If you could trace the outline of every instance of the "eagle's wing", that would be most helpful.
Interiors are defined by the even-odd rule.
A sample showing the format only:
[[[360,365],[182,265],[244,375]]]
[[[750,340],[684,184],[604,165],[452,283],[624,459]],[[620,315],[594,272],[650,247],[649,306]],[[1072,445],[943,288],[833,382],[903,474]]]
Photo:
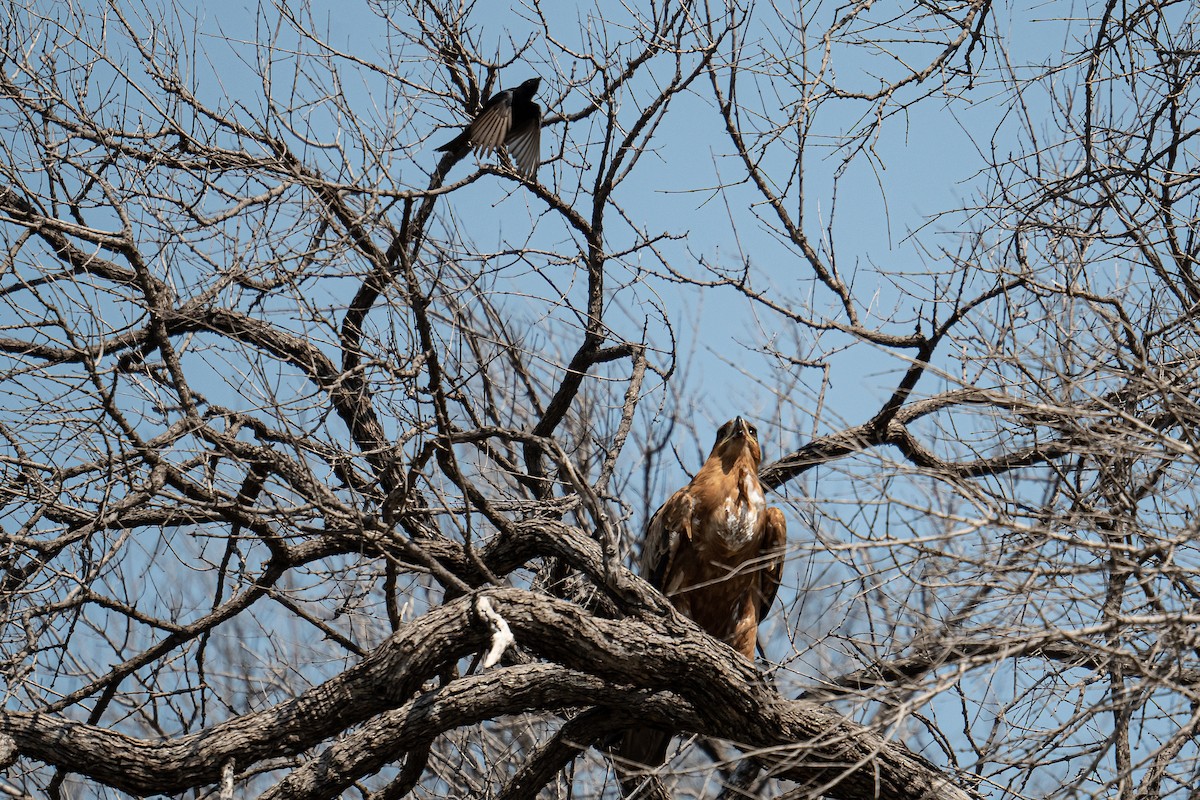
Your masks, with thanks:
[[[781,581],[785,558],[786,540],[786,520],[781,510],[776,507],[767,507],[762,523],[763,531],[761,557],[763,565],[759,573],[759,587],[760,601],[757,619],[761,622],[769,612]]]
[[[674,494],[655,512],[648,523],[638,564],[640,574],[655,587],[662,590],[682,545],[692,539],[692,519],[695,501],[690,492],[690,487],[685,487]]]
[[[512,106],[513,94],[512,90],[506,90],[499,93],[489,100],[486,106],[469,126],[469,140],[478,153],[492,153],[507,141],[512,121]]]

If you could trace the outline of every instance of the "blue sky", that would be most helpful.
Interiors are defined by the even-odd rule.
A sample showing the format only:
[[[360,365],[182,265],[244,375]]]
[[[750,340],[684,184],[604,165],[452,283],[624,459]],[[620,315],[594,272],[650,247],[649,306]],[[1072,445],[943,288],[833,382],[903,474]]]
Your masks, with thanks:
[[[854,158],[838,181],[833,242],[842,272],[857,274],[858,296],[873,300],[885,316],[897,304],[911,307],[896,316],[911,319],[912,303],[873,275],[874,267],[916,275],[941,267],[929,248],[954,246],[961,217],[934,218],[975,195],[981,163],[977,146],[985,146],[1012,107],[1005,89],[983,82],[946,103],[931,97],[886,122],[871,155]],[[772,286],[780,296],[805,292],[795,254],[783,249],[747,208],[759,199],[748,191],[731,190],[726,198],[707,191],[719,178],[738,174],[711,103],[687,94],[677,99],[658,135],[656,151],[641,158],[637,176],[619,195],[635,220],[648,230],[687,235],[676,251],[680,265],[697,256],[727,266],[748,260],[759,286]],[[708,391],[697,412],[715,424],[737,413],[772,416],[773,398],[746,378],[743,369],[767,377],[779,365],[745,350],[772,338],[787,345],[790,330],[768,314],[757,313],[727,290],[698,293],[659,281],[650,288],[670,306],[682,354],[691,354],[691,374],[721,391]],[[484,203],[487,213],[470,215],[467,231],[482,247],[523,244],[530,221],[543,211],[536,201],[493,181],[454,195],[445,205],[462,219],[461,209]],[[861,348],[854,358],[839,360],[829,375],[836,426],[860,421],[874,410],[904,364]],[[315,20],[328,26],[327,41],[366,59],[386,62],[386,31],[362,4],[316,4]],[[434,126],[461,120],[461,113],[431,96],[431,107],[413,110],[417,120],[405,132],[428,131],[429,138],[408,164],[408,150],[393,163],[391,179],[401,188],[420,188],[435,157],[433,148],[449,135]],[[1036,14],[1050,18],[1050,8],[996,10],[1021,32],[1011,40],[1011,61],[1036,63],[1048,52],[1061,51],[1065,37],[1062,22],[1027,22]],[[811,232],[826,226],[834,206],[833,176],[842,159],[839,150],[816,148],[806,156],[806,211]],[[493,41],[497,58],[509,58],[513,42],[524,42],[538,30],[520,14],[480,3],[471,19],[482,28],[484,52]],[[542,100],[562,94],[551,68],[569,72],[575,67],[559,53],[552,54],[544,44],[535,43],[529,54],[542,62],[531,67],[513,66],[501,73],[501,85],[514,85],[535,72],[544,75]],[[555,3],[546,6],[564,40],[580,39],[585,24],[597,25],[591,4]],[[839,135],[861,123],[866,104],[852,103],[822,107],[815,137]],[[237,21],[246,9],[212,7],[200,12],[204,30],[251,39],[253,28]],[[841,53],[837,74],[848,86],[870,86],[882,59]],[[229,76],[238,67],[213,40],[208,52],[226,90],[245,89],[252,98],[260,87]],[[386,115],[392,101],[382,98],[379,77],[367,74],[363,103]],[[567,189],[576,178],[549,164],[539,176],[549,186],[560,180]],[[415,81],[431,78],[427,64],[397,60]],[[584,98],[574,94],[555,112],[578,110]],[[633,307],[624,335],[635,336],[639,321]],[[547,155],[554,156],[560,130],[552,130]],[[451,177],[464,177],[470,165],[461,163]],[[693,335],[690,322],[695,318],[701,335]]]

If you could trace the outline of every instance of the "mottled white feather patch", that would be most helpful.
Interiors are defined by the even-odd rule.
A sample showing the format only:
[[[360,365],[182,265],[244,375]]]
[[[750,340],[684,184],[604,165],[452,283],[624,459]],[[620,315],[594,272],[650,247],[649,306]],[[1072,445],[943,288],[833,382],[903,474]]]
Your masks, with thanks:
[[[724,522],[720,531],[728,546],[739,547],[746,545],[752,540],[758,529],[761,516],[765,508],[765,499],[752,473],[744,472],[741,478],[741,490],[736,498],[727,498],[723,503]]]

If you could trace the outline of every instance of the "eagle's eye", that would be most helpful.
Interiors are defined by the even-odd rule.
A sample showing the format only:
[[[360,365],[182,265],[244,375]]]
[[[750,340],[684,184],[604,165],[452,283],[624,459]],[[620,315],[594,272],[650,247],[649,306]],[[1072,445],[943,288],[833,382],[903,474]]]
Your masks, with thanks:
[[[749,424],[748,426],[748,430],[751,436],[757,438],[757,429],[755,425]]]

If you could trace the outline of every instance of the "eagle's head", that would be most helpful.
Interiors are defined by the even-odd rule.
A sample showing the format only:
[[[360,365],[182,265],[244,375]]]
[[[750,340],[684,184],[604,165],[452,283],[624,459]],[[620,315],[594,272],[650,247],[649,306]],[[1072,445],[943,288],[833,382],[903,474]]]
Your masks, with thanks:
[[[739,416],[723,424],[718,430],[717,435],[710,458],[719,457],[724,464],[735,460],[744,453],[748,452],[756,468],[761,459],[761,450],[757,438],[757,428]]]

